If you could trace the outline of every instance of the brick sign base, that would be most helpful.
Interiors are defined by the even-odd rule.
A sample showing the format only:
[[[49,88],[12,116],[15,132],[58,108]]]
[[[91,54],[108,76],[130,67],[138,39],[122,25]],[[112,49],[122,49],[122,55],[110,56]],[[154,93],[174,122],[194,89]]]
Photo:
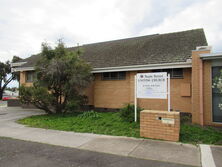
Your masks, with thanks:
[[[180,116],[179,112],[158,111],[152,110],[142,110],[140,114],[140,136],[149,138],[166,140],[171,141],[179,141],[180,123]]]

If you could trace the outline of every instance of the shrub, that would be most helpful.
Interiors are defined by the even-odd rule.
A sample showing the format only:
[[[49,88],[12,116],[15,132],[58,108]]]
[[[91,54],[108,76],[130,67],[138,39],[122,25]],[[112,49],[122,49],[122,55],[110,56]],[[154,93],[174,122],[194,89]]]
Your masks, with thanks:
[[[45,111],[46,113],[51,114],[52,114],[51,110],[50,109],[51,105],[51,101],[55,100],[54,99],[54,97],[48,92],[47,88],[41,87],[39,87],[35,85],[31,87],[26,87],[22,85],[19,89],[20,95],[20,102],[23,104],[32,104],[36,107],[40,109],[46,110]]]
[[[66,110],[70,112],[76,112],[81,110],[85,110],[85,106],[87,105],[88,101],[88,97],[84,95],[80,95],[75,97],[67,103]]]
[[[92,110],[93,111],[88,111],[81,113],[83,114],[78,115],[78,117],[83,118],[87,118],[96,119],[101,118],[101,117],[98,112],[96,112]]]
[[[120,110],[120,115],[122,119],[128,122],[133,122],[134,120],[134,110],[135,106],[132,104],[127,104],[122,108]],[[142,111],[142,108],[138,107],[137,108],[137,119],[139,123],[140,119],[140,111]]]
[[[80,52],[76,52],[67,50],[63,42],[60,40],[57,46],[53,49],[46,43],[42,43],[42,50],[40,54],[40,59],[35,66],[36,79],[31,88],[22,88],[21,91],[20,97],[22,100],[22,102],[29,103],[34,105],[38,108],[42,109],[51,114],[56,113],[58,114],[65,113],[70,110],[74,109],[76,110],[83,102],[83,96],[84,90],[88,87],[92,80],[92,74],[91,72],[92,68],[89,63],[85,62],[81,57]]]
[[[192,118],[189,116],[183,116],[181,117],[180,118],[180,122],[183,124],[192,124]]]

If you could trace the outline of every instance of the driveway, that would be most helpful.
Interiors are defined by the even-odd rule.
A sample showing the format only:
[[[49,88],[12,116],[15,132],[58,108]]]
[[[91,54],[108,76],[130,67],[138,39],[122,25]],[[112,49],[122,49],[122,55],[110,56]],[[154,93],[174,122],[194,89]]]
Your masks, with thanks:
[[[211,146],[211,149],[213,157],[215,164],[216,167],[222,167],[222,146]]]
[[[1,125],[8,124],[8,123],[11,124],[15,124],[17,125],[17,123],[15,123],[15,121],[21,118],[22,118],[34,115],[44,114],[45,113],[40,110],[36,109],[24,109],[20,107],[9,107],[3,106],[3,102],[2,105],[2,107],[0,107],[0,121]],[[8,103],[4,103],[5,106]]]
[[[39,110],[8,107],[2,107],[0,110],[0,136],[29,141],[67,147],[78,149],[91,151],[96,152],[107,153],[119,156],[123,156],[127,159],[128,158],[136,158],[148,160],[153,160],[164,163],[168,163],[177,164],[178,167],[186,165],[189,166],[201,166],[200,158],[200,154],[198,146],[187,144],[178,143],[172,142],[167,142],[154,140],[140,139],[126,137],[122,137],[101,135],[82,133],[67,132],[61,131],[44,129],[34,128],[29,127],[15,123],[17,119],[33,115],[39,114],[43,114],[45,113]],[[15,150],[20,148],[15,148]]]

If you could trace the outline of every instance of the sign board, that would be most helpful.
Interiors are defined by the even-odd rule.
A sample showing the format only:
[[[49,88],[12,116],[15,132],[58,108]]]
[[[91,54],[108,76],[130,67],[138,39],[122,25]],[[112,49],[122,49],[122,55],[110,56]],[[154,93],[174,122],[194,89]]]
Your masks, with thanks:
[[[137,98],[144,98],[161,99],[167,99],[167,73],[165,72],[157,72],[155,73],[141,73],[137,74],[136,80],[137,88],[136,92],[137,96]]]
[[[171,118],[162,118],[162,123],[167,124],[175,124],[175,120]]]
[[[170,113],[170,74],[168,74],[165,72],[157,72],[155,73],[139,73],[135,75],[135,87],[134,92],[135,90],[134,103],[135,107],[134,108],[134,115],[135,123],[137,120],[137,98],[143,98],[162,99],[168,99],[168,110]],[[162,121],[164,122],[168,122],[172,123],[174,122],[167,120],[169,121]]]

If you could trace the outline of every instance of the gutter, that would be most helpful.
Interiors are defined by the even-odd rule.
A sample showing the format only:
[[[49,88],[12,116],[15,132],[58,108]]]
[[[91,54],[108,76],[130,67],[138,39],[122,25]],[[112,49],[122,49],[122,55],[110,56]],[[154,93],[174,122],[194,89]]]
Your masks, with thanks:
[[[192,67],[192,63],[190,62],[179,62],[177,63],[171,63],[155,64],[141,65],[125,66],[115,67],[99,68],[93,68],[92,73],[111,72],[124,71],[133,71],[146,70],[161,69],[178,68],[190,68]]]
[[[149,70],[161,69],[178,68],[191,68],[192,66],[192,65],[191,61],[187,62],[183,62],[173,63],[153,64],[142,65],[124,66],[115,67],[97,68],[93,68],[92,73],[112,72],[125,71],[132,71]],[[12,68],[13,73],[14,72],[21,71],[33,71],[34,69],[34,67],[14,67],[16,68]]]
[[[11,67],[17,67],[22,65],[28,62],[18,62],[16,63],[11,63]]]
[[[212,53],[200,54],[200,58],[203,60],[211,60],[218,59],[222,59],[222,52],[217,52],[219,53]]]
[[[35,70],[34,67],[12,67],[11,70],[13,72],[18,72],[21,71],[19,72],[26,71],[34,71]]]

